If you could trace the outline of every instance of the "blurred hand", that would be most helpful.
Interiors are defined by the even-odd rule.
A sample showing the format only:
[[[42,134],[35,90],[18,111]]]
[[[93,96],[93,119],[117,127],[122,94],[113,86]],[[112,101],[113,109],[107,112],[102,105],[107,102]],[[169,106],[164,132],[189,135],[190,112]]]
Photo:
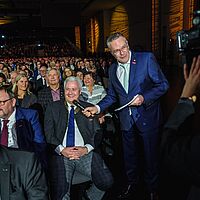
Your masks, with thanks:
[[[86,115],[88,117],[92,116],[98,112],[98,110],[96,106],[91,106],[93,107],[87,107],[82,111],[84,115]]]
[[[191,67],[190,72],[188,72],[188,67],[185,63],[184,68],[184,77],[186,82],[185,83],[184,87],[182,91],[181,97],[190,97],[194,95],[200,87],[200,54],[197,58],[193,58],[193,61]]]
[[[144,101],[144,97],[142,95],[138,95],[134,101],[130,104],[128,105],[131,106],[138,106],[142,105],[142,104]]]
[[[105,122],[105,115],[104,115],[100,117],[99,118],[99,123],[101,124]]]

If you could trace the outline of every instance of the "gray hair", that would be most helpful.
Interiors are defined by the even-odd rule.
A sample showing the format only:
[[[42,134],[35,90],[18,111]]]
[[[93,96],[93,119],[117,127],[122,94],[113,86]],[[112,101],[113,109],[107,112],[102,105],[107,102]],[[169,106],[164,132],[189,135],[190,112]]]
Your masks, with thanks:
[[[111,35],[107,38],[107,45],[109,49],[110,47],[110,43],[114,40],[118,39],[119,37],[123,37],[124,38],[126,43],[128,44],[128,42],[124,35],[122,33],[118,32],[115,33]]]
[[[54,72],[55,70],[60,78],[60,71],[54,67],[53,68],[49,68],[47,71],[47,76],[48,76],[50,72],[54,70]]]
[[[76,81],[78,84],[80,91],[82,90],[82,82],[79,78],[74,76],[71,76],[67,78],[66,79],[64,82],[64,89],[66,89],[66,84],[71,81]]]

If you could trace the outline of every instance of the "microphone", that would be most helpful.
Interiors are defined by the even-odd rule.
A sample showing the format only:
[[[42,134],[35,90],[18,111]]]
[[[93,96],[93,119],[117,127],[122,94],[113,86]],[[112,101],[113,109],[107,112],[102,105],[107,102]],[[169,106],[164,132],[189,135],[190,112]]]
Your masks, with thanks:
[[[74,99],[73,104],[82,110],[86,109],[85,108],[81,103],[76,100],[75,101]]]

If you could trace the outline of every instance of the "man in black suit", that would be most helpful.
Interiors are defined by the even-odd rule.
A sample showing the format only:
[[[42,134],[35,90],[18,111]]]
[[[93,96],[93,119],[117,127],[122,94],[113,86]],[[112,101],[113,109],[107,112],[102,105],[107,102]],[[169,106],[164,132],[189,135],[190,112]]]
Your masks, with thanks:
[[[66,200],[70,200],[70,188],[73,176],[76,171],[88,177],[93,183],[89,190],[85,193],[86,199],[94,200],[98,200],[102,199],[106,190],[110,188],[113,182],[112,176],[103,160],[97,152],[97,148],[99,144],[102,133],[100,127],[97,117],[93,118],[87,118],[80,109],[73,104],[73,100],[78,100],[81,90],[82,83],[78,78],[73,76],[67,78],[64,84],[65,96],[65,102],[59,101],[50,103],[46,110],[44,125],[47,142],[51,147],[51,153],[55,155],[49,159],[55,166],[55,158],[56,162],[60,158],[61,165],[58,164],[59,169],[52,169],[51,165],[50,163],[51,175],[57,178],[57,182],[54,186],[52,193],[54,195],[53,199],[60,200],[58,199]],[[67,137],[71,134],[68,132],[70,129],[70,119],[71,112],[74,108],[74,119],[72,120],[74,124],[74,132],[75,136],[72,145],[67,143],[71,140]],[[64,177],[61,181],[57,176],[61,176],[61,166],[64,166]],[[57,189],[61,190],[62,187],[64,189],[56,197]],[[85,102],[81,102],[84,106],[88,106],[89,104]]]
[[[32,200],[48,200],[48,192],[46,180],[45,175],[42,169],[40,164],[33,153],[18,150],[4,147],[0,145],[0,157],[1,161],[0,166],[0,183],[1,187],[0,194],[0,199],[3,200],[27,200],[25,199]]]
[[[43,63],[44,64],[41,64],[39,71],[40,72],[40,76],[35,82],[35,93],[38,94],[38,92],[44,88],[48,87],[47,86],[46,76],[47,72],[47,68],[48,68],[47,64]]]
[[[161,184],[161,199],[164,200],[199,200],[200,198],[200,136],[197,132],[197,126],[194,130],[193,122],[195,118],[195,110],[194,103],[196,100],[196,96],[193,96],[198,93],[200,88],[200,54],[198,58],[194,58],[190,72],[189,77],[185,65],[184,74],[186,81],[180,98],[176,107],[165,125],[164,130],[162,137],[161,150]],[[197,123],[199,124],[199,117],[198,115]]]

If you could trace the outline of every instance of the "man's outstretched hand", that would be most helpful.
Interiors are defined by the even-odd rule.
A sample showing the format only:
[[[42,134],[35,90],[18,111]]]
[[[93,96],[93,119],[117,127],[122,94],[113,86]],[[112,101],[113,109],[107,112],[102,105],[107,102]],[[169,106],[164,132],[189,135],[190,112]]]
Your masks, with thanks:
[[[85,116],[90,117],[95,115],[98,111],[97,107],[95,106],[91,106],[93,107],[87,107],[82,111]]]

